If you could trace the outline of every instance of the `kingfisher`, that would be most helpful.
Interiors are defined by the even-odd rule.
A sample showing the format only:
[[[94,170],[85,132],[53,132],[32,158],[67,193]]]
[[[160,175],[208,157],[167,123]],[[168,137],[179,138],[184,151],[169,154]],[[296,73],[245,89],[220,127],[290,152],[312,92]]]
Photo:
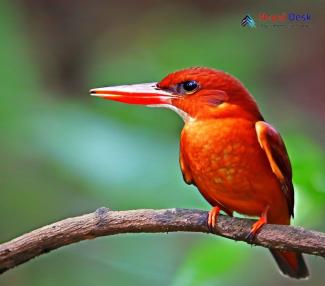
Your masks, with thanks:
[[[191,67],[171,73],[158,82],[115,86],[91,89],[89,94],[105,99],[130,104],[137,104],[152,107],[162,107],[171,109],[181,116],[184,122],[180,137],[180,152],[179,161],[184,180],[188,184],[193,184],[212,207],[209,213],[207,222],[210,229],[215,228],[220,210],[231,216],[234,212],[249,216],[260,217],[251,228],[248,238],[252,239],[266,223],[274,224],[289,225],[294,215],[294,189],[292,181],[292,169],[284,142],[275,128],[265,121],[253,97],[240,81],[231,75],[223,71],[205,67]],[[280,270],[284,275],[298,279],[309,277],[309,272],[301,253],[295,252],[270,249],[273,256]]]

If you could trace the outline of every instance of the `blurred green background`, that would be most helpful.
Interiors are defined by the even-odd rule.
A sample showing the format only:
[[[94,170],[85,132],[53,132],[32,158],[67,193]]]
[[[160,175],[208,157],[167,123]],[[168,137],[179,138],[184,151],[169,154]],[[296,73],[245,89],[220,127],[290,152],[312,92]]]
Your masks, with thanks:
[[[325,6],[323,1],[282,1],[262,3],[258,1],[168,1],[125,1],[1,0],[0,5],[0,178],[1,187],[0,208],[0,238],[2,242],[38,227],[64,218],[90,212],[103,205],[115,210],[143,208],[211,208],[194,187],[188,186],[183,182],[178,163],[179,135],[183,122],[171,111],[124,105],[92,98],[87,94],[90,88],[115,84],[157,81],[170,72],[187,66],[202,65],[222,69],[238,77],[255,96],[266,119],[282,133],[292,160],[297,202],[294,224],[324,231],[325,173],[324,90],[325,68]],[[107,237],[85,242],[63,248],[33,260],[4,274],[0,279],[0,285],[201,285],[290,285],[297,282],[281,277],[267,250],[209,235],[184,233],[172,234],[144,234]],[[241,19],[248,13],[255,17],[259,12],[278,13],[291,12],[312,13],[312,20],[309,27],[248,29],[240,26]],[[303,285],[325,285],[324,259],[306,256],[312,275]]]

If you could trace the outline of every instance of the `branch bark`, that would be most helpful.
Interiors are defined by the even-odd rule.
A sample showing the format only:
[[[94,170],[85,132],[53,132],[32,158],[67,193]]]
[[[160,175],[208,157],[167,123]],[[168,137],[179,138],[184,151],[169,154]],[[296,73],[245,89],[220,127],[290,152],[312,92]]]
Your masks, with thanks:
[[[144,233],[175,232],[179,231],[190,232],[199,232],[208,233],[207,222],[207,212],[199,210],[176,209],[156,210],[144,210],[112,211],[104,207],[98,209],[92,213],[62,220],[35,230],[0,245],[0,274],[35,257],[66,245],[85,240],[103,236],[127,233]],[[255,220],[248,219],[236,218],[220,215],[218,219],[217,227],[213,230],[214,234],[238,241],[245,241],[248,243],[274,249],[289,250],[325,257],[325,233],[318,232],[297,227],[278,225],[265,225],[253,241],[249,241],[246,236]]]

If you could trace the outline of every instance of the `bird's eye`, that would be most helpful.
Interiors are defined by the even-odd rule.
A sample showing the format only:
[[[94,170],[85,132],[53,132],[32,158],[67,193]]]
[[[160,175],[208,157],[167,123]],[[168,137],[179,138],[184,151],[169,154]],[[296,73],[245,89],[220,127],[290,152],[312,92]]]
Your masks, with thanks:
[[[193,93],[199,88],[199,84],[196,81],[192,80],[190,81],[186,81],[180,84],[181,89],[186,93],[191,94],[189,93]]]

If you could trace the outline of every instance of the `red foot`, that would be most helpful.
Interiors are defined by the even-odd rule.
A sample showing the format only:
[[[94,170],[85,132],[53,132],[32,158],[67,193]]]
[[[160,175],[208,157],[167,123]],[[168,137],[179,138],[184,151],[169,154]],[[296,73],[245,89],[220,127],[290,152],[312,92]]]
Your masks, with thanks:
[[[215,228],[220,211],[220,208],[216,206],[214,207],[209,211],[208,218],[208,226],[210,233]]]
[[[265,225],[267,222],[267,213],[269,209],[269,206],[267,206],[261,215],[261,216],[258,221],[254,223],[249,233],[246,237],[248,240],[252,241],[255,237],[258,232],[259,232],[263,225]]]

